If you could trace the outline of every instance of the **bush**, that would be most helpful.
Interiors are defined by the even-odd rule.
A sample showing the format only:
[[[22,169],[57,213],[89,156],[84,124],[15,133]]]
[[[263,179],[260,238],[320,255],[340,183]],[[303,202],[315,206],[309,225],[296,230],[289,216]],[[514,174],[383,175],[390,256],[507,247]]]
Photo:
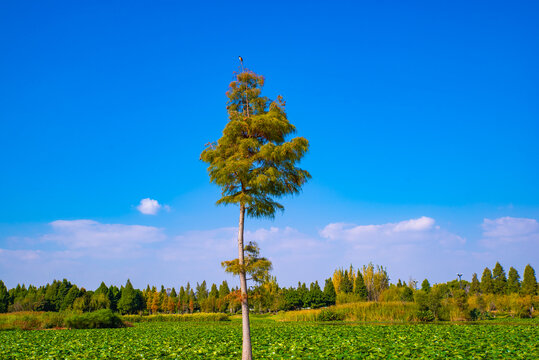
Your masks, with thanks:
[[[475,308],[474,308],[469,311],[468,316],[469,320],[474,321],[479,320],[481,316],[481,312],[479,309]]]
[[[104,309],[93,312],[80,314],[78,315],[73,315],[65,319],[65,325],[70,328],[75,329],[82,329],[105,328],[117,328],[124,327],[125,325],[118,315],[114,314],[110,309]]]
[[[327,309],[323,309],[317,314],[316,319],[318,321],[340,321],[344,320],[345,316],[343,313],[339,313],[333,309],[329,309],[325,308]]]
[[[430,310],[420,310],[416,312],[416,318],[418,321],[425,322],[430,322],[435,320],[435,316],[433,312]]]

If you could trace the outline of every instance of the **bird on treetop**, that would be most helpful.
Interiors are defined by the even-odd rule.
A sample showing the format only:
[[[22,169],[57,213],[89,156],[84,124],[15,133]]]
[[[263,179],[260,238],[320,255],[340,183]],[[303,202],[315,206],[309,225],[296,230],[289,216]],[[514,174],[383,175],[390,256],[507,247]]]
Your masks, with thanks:
[[[240,62],[243,62],[243,59],[240,55],[239,58]]]

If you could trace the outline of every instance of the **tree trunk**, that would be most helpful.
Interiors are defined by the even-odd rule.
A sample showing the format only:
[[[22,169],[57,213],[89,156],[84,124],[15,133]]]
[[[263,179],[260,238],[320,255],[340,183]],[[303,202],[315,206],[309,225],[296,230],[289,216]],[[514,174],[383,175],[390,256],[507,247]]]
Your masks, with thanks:
[[[243,337],[242,356],[242,360],[252,360],[252,352],[250,332],[249,312],[247,288],[246,272],[243,269],[240,273],[241,300],[242,314],[242,329]],[[240,213],[238,237],[238,258],[240,267],[244,266],[244,240],[243,242],[244,227],[245,207],[242,203],[240,206]]]

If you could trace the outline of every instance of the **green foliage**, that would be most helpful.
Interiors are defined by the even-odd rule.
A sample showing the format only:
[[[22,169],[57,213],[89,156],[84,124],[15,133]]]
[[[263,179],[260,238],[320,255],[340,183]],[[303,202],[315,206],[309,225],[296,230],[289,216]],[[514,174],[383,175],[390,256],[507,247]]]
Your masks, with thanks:
[[[347,270],[346,270],[343,277],[339,287],[339,292],[341,292],[345,294],[352,293],[353,289],[353,284],[349,274]]]
[[[368,297],[368,294],[366,286],[362,275],[360,271],[358,269],[356,276],[356,278],[354,284],[354,293],[359,296],[359,297],[362,301],[366,301]]]
[[[431,287],[431,286],[428,280],[426,279],[424,279],[421,285],[421,290],[423,290],[423,291],[428,293],[430,291]]]
[[[415,303],[404,303],[399,301],[397,302],[361,302],[351,303],[334,306],[326,308],[343,315],[343,319],[347,321],[376,322],[406,322],[414,320],[418,307]],[[317,321],[318,314],[325,309],[317,309],[315,310],[304,310],[284,312],[281,316],[281,320],[286,321]],[[341,296],[346,294],[337,294]]]
[[[494,268],[492,273],[493,277],[493,293],[496,294],[505,294],[507,290],[507,280],[505,272],[503,268],[499,262],[497,262]]]
[[[509,294],[515,293],[518,293],[520,290],[520,277],[516,269],[512,267],[511,266],[508,273],[507,290]]]
[[[473,294],[478,294],[481,290],[481,289],[477,274],[475,273],[473,273],[472,280],[469,291]]]
[[[507,326],[494,325],[454,326],[411,325],[385,326],[365,324],[354,325],[305,322],[304,323],[265,321],[253,321],[253,343],[257,344],[252,351],[255,359],[407,359],[412,358],[435,359],[532,359],[537,352],[538,327],[531,325]],[[100,329],[69,331],[54,331],[0,332],[0,359],[133,359],[137,358],[152,359],[239,359],[241,355],[241,338],[238,334],[238,323],[233,321],[204,323],[182,322],[144,323],[133,327],[117,329]]]
[[[260,256],[260,250],[258,246],[255,242],[249,242],[244,248],[245,254],[244,265],[240,266],[238,259],[227,261],[223,261],[222,264],[226,271],[235,275],[239,275],[242,271],[251,276],[251,279],[257,283],[262,283],[267,279],[272,268],[272,263],[266,258]]]
[[[199,301],[203,301],[204,300],[208,297],[209,293],[207,287],[206,281],[205,280],[200,284],[197,283],[196,288],[196,297]]]
[[[135,290],[132,285],[129,279],[128,279],[125,286],[121,292],[121,296],[118,302],[118,310],[123,314],[131,314],[137,312],[143,308],[143,300],[142,295],[139,290]]]
[[[414,294],[413,290],[409,287],[408,286],[404,286],[400,296],[400,300],[404,302],[410,302],[414,300]]]
[[[336,292],[331,278],[327,279],[326,279],[324,288],[323,292],[326,305],[334,305],[336,302]]]
[[[79,290],[77,286],[72,286],[66,295],[61,304],[60,310],[72,309],[73,304],[79,295]]]
[[[65,325],[70,328],[75,329],[85,329],[108,328],[119,328],[125,326],[123,322],[118,315],[114,313],[109,309],[103,309],[98,311],[81,314],[71,315],[65,319]]]
[[[0,315],[0,330],[37,330],[44,329],[59,328],[64,326],[64,318],[71,314],[67,312],[40,312],[26,311],[22,312],[12,313]]]
[[[335,311],[335,309],[329,308],[325,308],[327,309],[323,309],[317,314],[316,319],[318,321],[340,321],[344,320],[346,314]]]
[[[416,319],[421,322],[431,322],[435,320],[435,316],[433,312],[430,310],[418,310],[416,313]]]
[[[223,321],[229,321],[228,315],[219,313],[196,313],[194,314],[162,314],[145,316],[139,315],[122,315],[121,319],[130,323],[157,322],[200,322]]]
[[[535,273],[535,271],[529,263],[525,268],[523,279],[521,286],[521,290],[522,294],[527,295],[536,295],[537,293],[537,281]]]
[[[415,292],[414,297],[414,301],[418,306],[420,311],[431,311],[437,319],[441,319],[440,311],[442,308],[442,301],[447,295],[447,291],[444,287],[439,285],[435,285],[428,293],[423,290],[419,290]]]
[[[307,307],[313,308],[313,309],[322,307],[326,305],[326,300],[325,302],[324,294],[319,285],[317,281],[315,283],[311,283],[310,288],[304,299],[304,306]]]
[[[282,210],[283,206],[273,199],[284,195],[299,193],[301,187],[310,177],[310,173],[295,166],[308,150],[308,141],[300,136],[286,142],[286,137],[295,132],[295,127],[288,121],[285,110],[285,103],[280,96],[274,102],[260,95],[265,79],[249,70],[236,75],[236,80],[231,83],[227,95],[229,99],[227,106],[229,120],[218,142],[209,144],[201,155],[201,160],[209,164],[208,170],[210,181],[221,187],[222,197],[216,204],[234,204],[244,206],[249,216],[256,217],[273,217],[276,210]]]
[[[0,313],[5,313],[8,311],[9,301],[9,296],[8,291],[3,281],[1,279],[0,282]]]
[[[486,267],[482,275],[481,279],[480,288],[482,293],[484,294],[488,294],[493,293],[494,289],[491,270],[487,267]]]

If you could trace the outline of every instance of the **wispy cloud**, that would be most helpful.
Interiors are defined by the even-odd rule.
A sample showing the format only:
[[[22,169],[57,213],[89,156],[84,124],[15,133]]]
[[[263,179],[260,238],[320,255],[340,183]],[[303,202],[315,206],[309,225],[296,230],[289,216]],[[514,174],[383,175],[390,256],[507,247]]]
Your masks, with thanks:
[[[435,219],[424,216],[419,218],[401,221],[396,223],[392,223],[368,225],[359,225],[343,223],[331,223],[326,226],[320,231],[320,235],[324,238],[332,240],[342,240],[359,245],[379,247],[381,244],[385,245],[393,245],[414,244],[422,242],[431,242],[436,241],[442,245],[459,244],[465,243],[465,239],[457,235],[444,230],[435,225]]]
[[[482,224],[483,232],[482,238],[468,243],[463,237],[437,224],[434,218],[425,216],[401,221],[378,224],[352,224],[339,222],[327,224],[317,233],[309,234],[293,227],[275,227],[247,229],[244,242],[257,241],[261,248],[261,253],[273,262],[275,274],[282,285],[290,285],[299,280],[308,282],[330,277],[335,268],[351,264],[358,266],[372,262],[389,267],[390,276],[406,280],[410,276],[421,279],[435,273],[439,280],[451,279],[458,272],[470,278],[472,272],[480,272],[484,266],[491,266],[497,261],[513,266],[534,261],[539,250],[539,226],[536,219],[512,218],[485,219]],[[16,241],[10,241],[12,249],[0,249],[0,273],[8,277],[38,283],[64,277],[97,286],[101,280],[117,283],[124,282],[127,277],[140,286],[150,283],[176,284],[206,280],[212,282],[218,282],[225,278],[234,281],[222,271],[220,262],[237,257],[237,228],[229,227],[183,232],[175,236],[166,235],[164,229],[144,225],[108,224],[92,220],[58,220],[50,223],[48,233],[19,242],[25,249],[15,249]]]
[[[58,220],[51,223],[52,232],[41,237],[42,241],[56,243],[70,250],[75,250],[87,256],[103,258],[126,257],[131,257],[139,254],[144,245],[161,241],[165,239],[162,229],[149,226],[117,224],[105,224],[90,220]]]
[[[539,224],[536,219],[507,217],[503,217],[492,220],[490,219],[484,219],[482,226],[483,230],[483,236],[487,244],[489,241],[516,242],[539,241]]]

